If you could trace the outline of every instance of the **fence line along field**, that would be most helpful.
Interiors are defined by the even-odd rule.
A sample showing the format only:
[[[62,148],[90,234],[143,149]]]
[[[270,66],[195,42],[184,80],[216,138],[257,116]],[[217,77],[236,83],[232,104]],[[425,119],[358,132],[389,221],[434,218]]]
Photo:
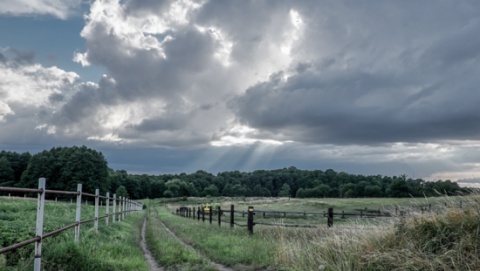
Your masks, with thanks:
[[[143,209],[141,204],[122,197],[117,198],[115,194],[110,198],[108,191],[106,196],[101,196],[97,188],[95,194],[91,194],[82,192],[82,185],[78,184],[77,191],[46,190],[45,178],[40,178],[38,189],[33,189],[6,187],[0,187],[0,192],[24,193],[24,200],[27,193],[38,194],[36,206],[27,201],[19,201],[13,202],[11,198],[7,199],[0,199],[2,206],[0,217],[0,242],[1,246],[0,251],[1,258],[5,263],[0,262],[0,266],[9,266],[31,250],[30,244],[35,244],[33,254],[35,271],[42,270],[42,247],[44,239],[60,234],[69,229],[74,228],[74,240],[77,244],[80,239],[80,225],[89,223],[93,223],[94,230],[98,233],[100,220],[104,220],[106,225],[125,219],[126,215]],[[75,205],[71,204],[46,203],[45,194],[72,195],[76,197]],[[83,207],[82,196],[93,198],[92,209],[87,206]],[[17,253],[7,253],[15,250]],[[20,208],[25,205],[31,207]],[[49,215],[44,215],[46,210]],[[84,201],[86,206],[88,201]]]

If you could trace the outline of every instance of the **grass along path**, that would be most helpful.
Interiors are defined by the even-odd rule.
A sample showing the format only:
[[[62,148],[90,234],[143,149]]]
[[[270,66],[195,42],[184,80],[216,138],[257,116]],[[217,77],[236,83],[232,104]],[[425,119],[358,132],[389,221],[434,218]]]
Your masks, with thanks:
[[[145,217],[142,225],[141,236],[141,241],[140,245],[144,254],[146,260],[149,266],[150,271],[164,271],[164,269],[157,264],[159,263],[156,262],[146,244],[145,235],[146,230],[147,220]]]
[[[164,224],[160,221],[159,220],[160,223],[171,236],[180,243],[187,247],[188,248],[193,250],[206,260],[219,271],[234,271],[234,270],[223,265],[219,263],[214,262],[203,255],[200,252],[196,251],[194,247],[186,243],[177,236]],[[158,212],[156,212],[156,216],[158,217]]]
[[[155,207],[159,214],[160,220],[169,228],[173,230],[178,237],[201,253],[205,257],[235,270],[279,270],[274,266],[275,244],[275,240],[267,238],[260,231],[254,235],[250,236],[245,228],[236,227],[232,229],[229,225],[223,224],[224,226],[211,225],[207,222],[198,221],[173,215],[164,207]]]
[[[171,235],[160,221],[157,214],[148,207],[148,210],[145,240],[154,258],[165,270],[186,271],[194,270],[199,271],[212,271],[217,269],[210,264],[208,260],[202,256],[195,250],[185,246],[177,240]]]

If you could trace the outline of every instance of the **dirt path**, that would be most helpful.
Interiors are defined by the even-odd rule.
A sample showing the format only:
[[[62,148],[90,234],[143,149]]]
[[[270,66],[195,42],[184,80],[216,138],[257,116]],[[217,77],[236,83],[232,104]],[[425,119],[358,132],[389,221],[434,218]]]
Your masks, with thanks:
[[[159,220],[158,220],[161,225],[165,228],[168,233],[180,243],[196,252],[197,254],[201,256],[205,259],[209,261],[210,264],[220,271],[236,271],[219,263],[217,263],[211,260],[207,257],[201,253],[192,246],[186,243],[181,239],[173,232],[162,222]],[[158,218],[158,213],[156,213],[156,217]]]
[[[164,271],[164,269],[157,264],[152,255],[146,244],[145,238],[146,224],[146,219],[144,219],[141,232],[141,241],[140,245],[143,251],[144,255],[145,258],[149,266],[150,271]]]

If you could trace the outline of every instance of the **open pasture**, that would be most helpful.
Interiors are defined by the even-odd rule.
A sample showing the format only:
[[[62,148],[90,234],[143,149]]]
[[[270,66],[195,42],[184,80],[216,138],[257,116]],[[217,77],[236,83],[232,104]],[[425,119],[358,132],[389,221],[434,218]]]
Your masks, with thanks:
[[[478,196],[460,197],[418,198],[404,199],[391,198],[385,199],[319,199],[257,198],[236,200],[231,198],[189,199],[184,202],[177,202],[155,207],[161,215],[162,221],[180,237],[209,257],[236,270],[255,270],[259,269],[272,270],[408,270],[415,264],[422,264],[424,270],[465,270],[467,256],[463,247],[456,250],[456,257],[446,258],[436,253],[440,251],[454,252],[458,244],[454,243],[441,245],[436,251],[422,251],[422,247],[430,247],[430,239],[413,235],[411,232],[447,239],[444,227],[472,220],[479,213],[471,210],[478,210]],[[391,217],[375,218],[366,218],[353,217],[342,219],[336,217],[333,227],[327,227],[325,219],[307,215],[265,218],[259,213],[255,213],[255,221],[277,221],[277,226],[254,225],[254,234],[249,234],[245,227],[238,226],[230,227],[228,210],[224,215],[220,227],[214,217],[212,225],[206,220],[182,217],[174,214],[179,207],[196,207],[202,205],[219,206],[224,209],[233,204],[236,210],[247,210],[248,206],[253,206],[255,210],[299,211],[320,212],[329,208],[348,211],[360,209],[378,209],[391,212]],[[316,228],[299,228],[281,227],[282,223],[314,224]],[[459,227],[458,239],[471,235],[470,228],[466,229]],[[235,212],[235,221],[241,224],[245,223],[241,214]],[[448,261],[455,261],[458,267],[451,267]],[[425,243],[419,244],[414,243],[421,239]],[[478,256],[470,265],[475,266]],[[477,223],[472,228],[479,230]],[[409,254],[416,256],[408,259]],[[455,216],[458,220],[450,221]],[[407,266],[410,260],[412,266]]]

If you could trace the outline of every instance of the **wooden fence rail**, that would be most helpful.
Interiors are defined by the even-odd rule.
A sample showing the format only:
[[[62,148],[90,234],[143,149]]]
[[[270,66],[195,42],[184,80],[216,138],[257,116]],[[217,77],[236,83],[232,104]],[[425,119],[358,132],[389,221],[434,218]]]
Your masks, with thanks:
[[[93,221],[95,230],[98,231],[98,220],[105,218],[107,227],[111,216],[113,222],[124,220],[126,215],[131,212],[143,210],[143,205],[139,203],[123,197],[118,197],[114,193],[112,198],[108,191],[105,196],[101,196],[97,188],[95,194],[91,194],[82,192],[82,184],[77,184],[77,191],[68,191],[46,190],[46,178],[40,178],[38,184],[38,189],[5,187],[0,187],[0,192],[31,193],[37,193],[37,216],[35,237],[28,240],[5,247],[0,249],[1,254],[35,243],[34,271],[41,271],[42,243],[43,239],[53,236],[71,228],[75,228],[75,242],[79,243],[80,231],[80,225],[89,222]],[[45,194],[77,195],[75,223],[47,233],[43,233]],[[95,198],[95,213],[93,218],[81,220],[81,210],[82,196]],[[106,214],[99,217],[99,203],[100,199],[106,199]],[[111,200],[113,203],[113,208],[112,213],[109,212]],[[119,209],[117,212],[117,203]]]
[[[209,223],[212,224],[214,215],[217,217],[217,222],[219,226],[223,223],[229,223],[231,227],[237,226],[246,227],[249,233],[253,235],[253,227],[257,225],[306,228],[318,228],[320,225],[298,224],[272,223],[254,221],[254,216],[257,214],[262,214],[264,219],[267,214],[282,214],[285,218],[287,214],[300,215],[313,215],[325,217],[327,218],[327,226],[332,227],[333,225],[334,217],[346,218],[347,217],[373,218],[378,217],[391,217],[390,213],[377,210],[359,209],[355,212],[334,212],[333,208],[328,208],[328,210],[323,212],[290,211],[257,210],[254,210],[253,205],[248,207],[247,211],[236,211],[234,205],[231,205],[228,211],[220,209],[221,207],[214,208],[209,206],[202,206],[197,208],[181,207],[175,211],[176,214],[183,217],[197,219],[199,222],[201,218],[205,222],[206,217],[208,217]],[[247,215],[247,219],[246,224],[241,224],[235,221],[235,214],[241,214],[243,218]],[[227,213],[231,214],[229,221],[226,221],[221,218]]]

